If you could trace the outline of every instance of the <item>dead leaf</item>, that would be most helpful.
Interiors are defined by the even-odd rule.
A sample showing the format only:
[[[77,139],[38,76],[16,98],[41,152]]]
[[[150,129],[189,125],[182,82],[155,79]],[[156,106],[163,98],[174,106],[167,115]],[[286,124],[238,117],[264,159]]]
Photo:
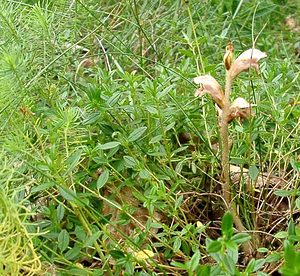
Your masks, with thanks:
[[[300,31],[300,27],[295,18],[291,16],[288,16],[285,20],[284,22],[287,27],[293,32],[298,32]]]
[[[103,214],[106,216],[111,215],[110,221],[107,227],[111,235],[115,238],[121,240],[125,239],[123,235],[130,236],[136,234],[135,229],[139,227],[142,231],[146,226],[146,224],[150,216],[149,211],[144,207],[142,205],[138,199],[134,197],[133,193],[133,189],[129,187],[124,187],[118,192],[116,192],[117,188],[115,187],[110,187],[110,190],[105,190],[104,195],[107,199],[115,200],[119,204],[125,206],[125,205],[130,206],[131,214],[134,219],[130,219],[130,221],[125,225],[119,222],[123,212],[109,204],[105,200],[103,203]],[[155,221],[160,221],[163,219],[163,215],[155,211],[152,219]],[[153,228],[149,231],[153,234],[157,233],[157,228]]]
[[[260,173],[257,178],[255,182],[255,188],[258,189],[264,189],[268,187],[275,187],[277,188],[282,186],[285,184],[285,180],[283,178],[268,174],[264,173]],[[248,169],[233,165],[230,165],[230,172],[232,183],[235,185],[239,185],[242,177],[245,183],[250,183],[250,178]]]

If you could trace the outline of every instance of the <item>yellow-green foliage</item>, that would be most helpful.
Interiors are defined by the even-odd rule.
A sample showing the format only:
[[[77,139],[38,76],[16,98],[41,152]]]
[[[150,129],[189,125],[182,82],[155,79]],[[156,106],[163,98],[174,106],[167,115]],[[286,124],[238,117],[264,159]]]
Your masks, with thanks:
[[[30,236],[24,224],[26,217],[26,212],[24,212],[21,206],[19,206],[2,190],[0,193],[0,265],[0,275],[38,275],[41,271],[41,263],[36,253]],[[23,211],[23,214],[19,212]]]

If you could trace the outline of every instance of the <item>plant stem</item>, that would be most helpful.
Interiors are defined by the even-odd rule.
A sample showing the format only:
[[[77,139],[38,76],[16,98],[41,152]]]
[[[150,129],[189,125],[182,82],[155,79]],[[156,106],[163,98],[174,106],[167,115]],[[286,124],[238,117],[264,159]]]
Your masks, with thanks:
[[[228,118],[230,110],[230,96],[232,84],[233,80],[230,73],[230,70],[226,70],[226,78],[225,89],[224,106],[222,112],[220,130],[221,135],[222,155],[221,161],[222,163],[222,177],[224,181],[223,186],[223,196],[227,205],[228,209],[231,213],[233,217],[234,223],[236,227],[239,232],[245,232],[245,228],[238,214],[237,213],[237,209],[235,204],[232,200],[232,196],[230,178],[230,169],[229,162],[230,150],[228,132]],[[250,242],[246,242],[248,243],[243,244],[243,250],[246,256],[250,256],[252,251]]]
[[[232,83],[232,79],[230,75],[230,71],[226,69],[225,97],[224,98],[224,106],[222,110],[221,123],[220,130],[221,134],[222,154],[221,163],[222,161],[222,176],[224,181],[223,190],[223,195],[225,200],[228,205],[229,209],[230,208],[231,202],[231,189],[230,184],[229,161],[229,154],[230,150],[229,146],[228,129],[228,121],[230,102],[230,96]]]

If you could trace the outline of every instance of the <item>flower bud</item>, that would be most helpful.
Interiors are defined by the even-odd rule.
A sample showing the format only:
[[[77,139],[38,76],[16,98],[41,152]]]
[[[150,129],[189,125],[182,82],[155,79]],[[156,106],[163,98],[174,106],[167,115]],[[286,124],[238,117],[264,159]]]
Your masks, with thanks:
[[[231,39],[228,43],[224,57],[224,65],[226,69],[226,70],[230,70],[233,58],[233,53],[234,49],[231,41]]]

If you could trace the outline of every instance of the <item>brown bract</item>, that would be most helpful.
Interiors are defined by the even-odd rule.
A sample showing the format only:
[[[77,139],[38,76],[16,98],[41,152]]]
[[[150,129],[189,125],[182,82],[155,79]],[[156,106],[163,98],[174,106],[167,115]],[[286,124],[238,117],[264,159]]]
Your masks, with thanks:
[[[258,61],[263,58],[267,57],[266,53],[259,51],[261,50],[255,49],[248,49],[239,56],[234,62],[231,67],[231,75],[232,79],[236,78],[237,75],[242,72],[247,70],[252,67],[258,72],[259,72],[259,66]]]
[[[217,81],[212,76],[208,75],[205,75],[201,76],[195,77],[193,82],[201,86],[197,89],[195,93],[195,96],[201,97],[202,96],[206,93],[210,94],[215,103],[221,108],[223,108],[224,104],[224,94],[221,87]]]

